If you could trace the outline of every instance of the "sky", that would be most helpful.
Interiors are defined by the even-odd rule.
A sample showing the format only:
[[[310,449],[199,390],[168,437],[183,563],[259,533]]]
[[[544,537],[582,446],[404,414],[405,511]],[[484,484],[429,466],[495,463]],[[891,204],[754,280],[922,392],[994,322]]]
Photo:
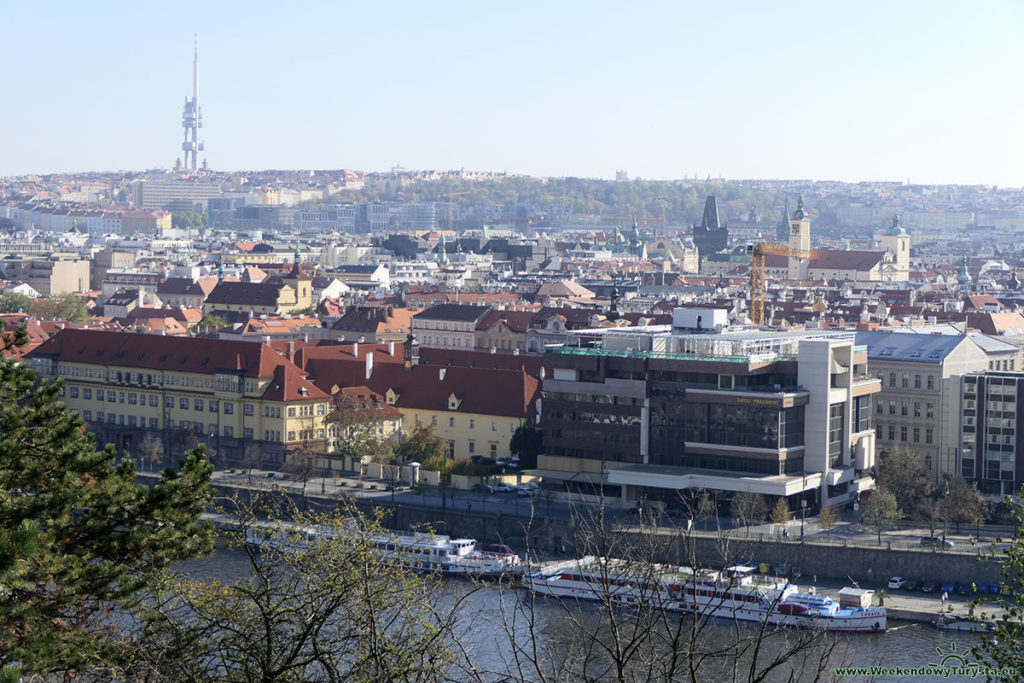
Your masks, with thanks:
[[[198,33],[204,157],[214,170],[334,168],[380,171],[391,168],[495,170],[539,176],[613,177],[620,168],[633,177],[664,179],[696,177],[873,180],[1024,186],[1024,87],[1024,3],[1019,0],[940,1],[669,2],[405,2],[336,0],[321,2],[76,2],[20,3],[5,1],[0,22],[5,95],[0,101],[0,175],[169,168],[180,155],[182,102],[191,92],[193,35]]]

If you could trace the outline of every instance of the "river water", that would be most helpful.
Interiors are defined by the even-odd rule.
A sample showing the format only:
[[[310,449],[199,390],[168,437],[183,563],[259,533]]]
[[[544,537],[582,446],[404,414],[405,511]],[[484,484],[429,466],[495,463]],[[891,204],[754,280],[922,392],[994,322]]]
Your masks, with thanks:
[[[824,680],[857,681],[914,681],[931,680],[919,675],[903,674],[866,676],[834,675],[834,667],[921,667],[940,664],[946,659],[946,666],[961,663],[954,658],[961,657],[970,667],[977,661],[966,652],[981,641],[975,634],[936,630],[931,624],[898,622],[889,620],[889,631],[883,634],[842,634]],[[486,670],[501,672],[504,660],[500,644],[505,635],[497,616],[515,600],[508,594],[490,586],[474,591],[466,601],[467,609],[474,617],[461,636],[470,640],[471,649],[479,660],[476,664]],[[212,579],[228,582],[248,577],[250,569],[246,554],[241,550],[220,546],[213,556],[181,564],[180,571],[195,578]],[[565,618],[565,609],[558,603],[540,600],[537,604],[536,614],[541,633],[554,633]],[[466,591],[472,584],[452,580],[445,588],[454,596]],[[940,680],[984,680],[984,676],[978,677],[947,675]],[[721,625],[720,637],[731,638],[732,625]]]

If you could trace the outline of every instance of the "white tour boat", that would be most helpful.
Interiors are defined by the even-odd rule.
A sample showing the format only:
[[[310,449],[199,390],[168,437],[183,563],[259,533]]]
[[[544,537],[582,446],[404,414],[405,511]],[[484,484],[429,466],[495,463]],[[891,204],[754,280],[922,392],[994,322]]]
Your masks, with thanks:
[[[737,620],[850,632],[884,632],[886,628],[886,608],[866,606],[850,607],[841,605],[828,597],[801,591],[798,587],[785,581],[756,578],[750,568],[730,568],[724,573],[703,571],[695,572],[689,568],[655,565],[641,576],[624,561],[589,557],[547,565],[524,576],[524,585],[537,594],[565,599],[606,600],[623,606],[650,605],[663,609]]]

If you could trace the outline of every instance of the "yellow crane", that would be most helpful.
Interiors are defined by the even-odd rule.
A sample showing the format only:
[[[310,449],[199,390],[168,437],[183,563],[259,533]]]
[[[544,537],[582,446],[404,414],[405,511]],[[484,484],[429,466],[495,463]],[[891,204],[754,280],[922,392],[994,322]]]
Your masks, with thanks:
[[[809,260],[815,257],[817,253],[815,250],[807,250],[797,249],[785,244],[763,242],[747,246],[747,251],[752,257],[750,276],[751,294],[751,321],[756,325],[762,325],[764,321],[764,312],[766,285],[765,280],[765,263],[767,255],[778,255],[796,259],[800,261]]]

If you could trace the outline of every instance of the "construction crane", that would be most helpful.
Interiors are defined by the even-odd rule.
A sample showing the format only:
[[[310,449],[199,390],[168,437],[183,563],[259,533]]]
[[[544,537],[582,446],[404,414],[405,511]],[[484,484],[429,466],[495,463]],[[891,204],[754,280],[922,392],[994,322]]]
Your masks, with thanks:
[[[762,325],[764,321],[765,294],[766,290],[765,277],[765,264],[767,255],[775,255],[784,256],[802,261],[813,259],[818,253],[814,250],[807,250],[797,249],[785,244],[769,243],[763,242],[747,246],[747,251],[752,257],[750,276],[751,294],[751,321],[756,325]]]

